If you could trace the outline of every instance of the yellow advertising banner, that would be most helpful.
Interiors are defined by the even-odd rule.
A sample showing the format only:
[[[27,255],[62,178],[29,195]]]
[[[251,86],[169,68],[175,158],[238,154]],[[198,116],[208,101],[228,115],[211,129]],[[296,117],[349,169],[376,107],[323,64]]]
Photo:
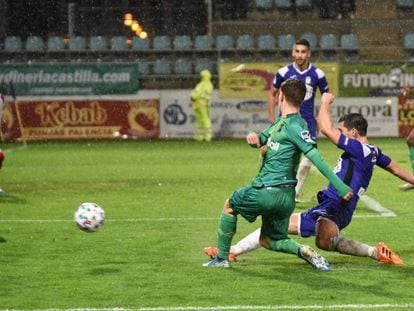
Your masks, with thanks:
[[[268,95],[275,73],[282,67],[289,63],[283,62],[278,62],[272,63],[268,62],[260,63],[236,63],[224,62],[220,64],[219,73],[220,98],[224,99],[237,98],[262,99],[267,99]],[[321,63],[317,62],[316,66],[324,71],[331,91],[335,94],[338,94],[338,77],[339,65],[334,62],[325,62]]]

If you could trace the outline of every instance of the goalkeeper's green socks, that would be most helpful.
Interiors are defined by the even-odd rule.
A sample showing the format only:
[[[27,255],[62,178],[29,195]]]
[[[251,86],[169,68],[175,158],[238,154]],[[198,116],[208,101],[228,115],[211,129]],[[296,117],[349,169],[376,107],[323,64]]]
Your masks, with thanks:
[[[298,255],[299,254],[299,250],[301,245],[296,242],[295,240],[288,238],[287,239],[279,240],[270,240],[269,246],[270,245],[271,250],[285,253]]]
[[[219,224],[218,239],[218,257],[222,258],[227,260],[229,255],[230,246],[231,246],[232,239],[236,231],[237,219],[236,217],[222,212],[220,216]]]
[[[414,146],[409,146],[410,159],[412,171],[413,175],[414,173]]]

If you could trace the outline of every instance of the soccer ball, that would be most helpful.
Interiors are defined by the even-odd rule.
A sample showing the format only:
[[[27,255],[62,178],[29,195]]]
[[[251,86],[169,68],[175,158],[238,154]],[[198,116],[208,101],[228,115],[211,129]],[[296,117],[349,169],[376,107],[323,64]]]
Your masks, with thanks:
[[[74,217],[76,225],[82,230],[86,232],[94,232],[98,230],[103,226],[105,219],[105,212],[97,203],[87,202],[80,205],[75,213]]]

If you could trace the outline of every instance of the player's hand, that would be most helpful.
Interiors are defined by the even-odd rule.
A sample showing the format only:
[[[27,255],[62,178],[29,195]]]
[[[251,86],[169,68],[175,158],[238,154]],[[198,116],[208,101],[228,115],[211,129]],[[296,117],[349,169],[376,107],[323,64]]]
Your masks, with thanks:
[[[254,132],[251,133],[250,133],[246,136],[246,140],[249,145],[253,146],[260,147],[260,142],[258,134]]]
[[[351,190],[343,196],[342,195],[342,199],[346,200],[344,201],[348,201],[352,198],[353,194],[353,191]]]
[[[335,96],[331,93],[323,93],[321,99],[321,104],[330,105],[334,102],[335,98]]]

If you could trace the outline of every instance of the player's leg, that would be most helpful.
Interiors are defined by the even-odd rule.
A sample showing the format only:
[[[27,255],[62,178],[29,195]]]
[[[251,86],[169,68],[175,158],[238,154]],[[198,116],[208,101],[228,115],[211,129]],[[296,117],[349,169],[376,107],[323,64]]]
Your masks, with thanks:
[[[217,257],[206,263],[202,266],[209,267],[222,267],[226,268],[229,267],[229,263],[227,259],[229,255],[229,251],[232,239],[236,231],[237,225],[237,217],[233,214],[233,210],[230,205],[228,200],[226,200],[223,210],[220,216],[218,235],[218,250]]]
[[[339,235],[339,229],[336,223],[330,219],[321,217],[317,220],[315,242],[318,248],[328,251],[333,251],[348,255],[363,257],[369,257],[387,264],[401,264],[404,262],[383,243],[381,243],[374,247],[361,242],[349,239]]]
[[[262,225],[260,239],[260,244],[265,248],[274,251],[297,255],[300,258],[304,260],[318,270],[330,270],[330,266],[327,261],[308,245],[301,245],[294,240],[288,237],[288,232],[290,224],[290,218],[294,209],[294,189],[286,189],[284,190],[276,188],[275,199],[278,203],[275,209],[275,213],[262,215]]]
[[[295,188],[296,195],[295,196],[295,200],[296,202],[300,202],[300,196],[301,190],[309,174],[312,163],[311,162],[306,156],[303,156],[300,162],[296,177],[297,179],[297,184]]]
[[[203,130],[204,132],[203,125],[202,114],[201,110],[199,106],[201,106],[200,105],[196,103],[194,104],[195,122],[195,131],[194,140],[199,141],[201,141],[203,138]]]
[[[329,262],[312,248],[308,245],[302,245],[298,243],[294,240],[290,238],[286,235],[286,237],[282,239],[272,239],[264,233],[260,237],[260,241],[262,246],[267,249],[274,251],[286,253],[296,255],[300,258],[304,260],[311,265],[316,269],[324,271],[325,270],[331,270]],[[278,226],[273,228],[281,228],[279,220]]]
[[[409,134],[407,138],[407,143],[409,151],[409,154],[412,172],[414,173],[414,128]],[[398,187],[404,191],[410,190],[414,189],[414,185],[407,183]]]
[[[4,153],[0,148],[0,170],[2,167],[5,156]],[[0,189],[0,195],[3,195],[7,193],[1,188]]]

